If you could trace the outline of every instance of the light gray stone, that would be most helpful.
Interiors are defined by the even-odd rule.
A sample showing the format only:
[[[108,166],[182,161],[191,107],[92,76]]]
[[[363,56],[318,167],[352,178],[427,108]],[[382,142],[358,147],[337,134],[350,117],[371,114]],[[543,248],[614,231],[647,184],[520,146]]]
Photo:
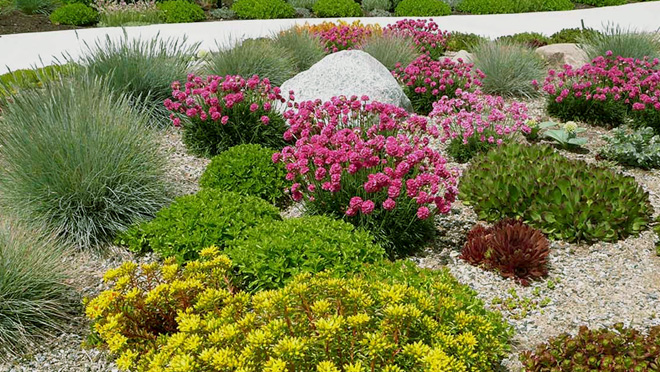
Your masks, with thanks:
[[[560,67],[566,64],[576,67],[580,67],[589,62],[589,58],[585,52],[575,44],[565,43],[558,44],[552,44],[535,49],[537,54],[541,55],[552,67]]]
[[[465,50],[461,50],[451,57],[451,60],[455,62],[459,62],[459,58],[463,63],[473,63],[473,55],[467,51]]]
[[[282,84],[281,89],[286,94],[293,89],[297,102],[319,99],[326,101],[335,96],[343,95],[348,97],[355,95],[359,97],[366,95],[373,101],[392,104],[403,108],[409,111],[413,111],[410,101],[388,69],[372,56],[360,50],[350,50],[330,54],[314,65],[308,70],[300,73]]]

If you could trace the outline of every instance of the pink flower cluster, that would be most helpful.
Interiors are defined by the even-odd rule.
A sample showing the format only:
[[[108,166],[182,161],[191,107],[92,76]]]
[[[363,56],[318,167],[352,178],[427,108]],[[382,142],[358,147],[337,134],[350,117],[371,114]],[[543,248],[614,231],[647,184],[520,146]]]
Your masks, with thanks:
[[[349,216],[364,215],[397,209],[409,210],[420,219],[425,219],[436,213],[447,213],[456,196],[458,171],[445,168],[446,160],[428,145],[430,136],[439,137],[438,128],[429,124],[426,118],[414,115],[410,116],[405,110],[392,105],[369,101],[367,96],[346,98],[342,96],[323,103],[319,100],[299,103],[296,110],[287,111],[284,115],[291,127],[284,136],[295,141],[295,145],[286,147],[279,153],[274,154],[273,161],[286,163],[287,178],[294,183],[290,190],[293,198],[298,201],[304,199],[322,206],[339,206],[339,212]]]
[[[325,29],[321,29],[317,31],[312,31],[312,33],[320,38],[325,45],[325,51],[331,53],[358,48],[364,41],[373,35],[375,29],[363,25],[358,22],[353,23],[354,24],[341,23]]]
[[[246,80],[240,76],[233,76],[229,75],[225,77],[211,75],[204,79],[189,73],[186,83],[182,86],[180,82],[176,81],[172,84],[172,99],[166,99],[164,103],[166,108],[174,113],[169,114],[175,126],[181,126],[181,117],[175,113],[183,114],[187,117],[204,121],[212,121],[224,125],[230,120],[229,111],[237,104],[249,104],[249,109],[252,114],[262,109],[263,114],[260,119],[263,124],[268,124],[270,120],[269,116],[274,104],[287,102],[281,95],[279,87],[273,87],[267,78],[262,80],[256,75]]]
[[[481,80],[486,76],[479,70],[474,68],[473,64],[467,64],[453,61],[448,58],[439,61],[431,59],[428,55],[422,55],[405,67],[399,65],[393,74],[405,87],[416,111],[422,114],[426,114],[431,111],[433,102],[444,96],[454,97],[457,89],[468,90],[475,86],[479,88],[482,84]]]
[[[383,35],[393,35],[411,37],[420,49],[422,53],[429,54],[432,59],[437,59],[445,49],[449,36],[448,32],[440,30],[438,25],[430,19],[429,20],[421,19],[406,19],[400,20],[393,24],[387,25],[383,30]]]
[[[582,100],[605,101],[620,101],[635,111],[649,110],[660,110],[660,72],[658,68],[660,61],[656,58],[651,61],[628,58],[617,56],[615,59],[609,51],[606,56],[599,56],[590,63],[574,70],[570,65],[565,65],[560,73],[551,69],[543,84],[543,90],[552,96],[557,103],[561,103],[569,97]]]
[[[529,118],[528,109],[524,103],[514,102],[507,105],[502,97],[469,92],[457,91],[457,98],[449,98],[445,96],[433,104],[434,108],[429,116],[442,127],[444,135],[439,139],[444,142],[458,139],[462,139],[463,144],[467,144],[470,138],[475,138],[482,142],[500,145],[517,132],[530,133],[531,129],[526,123]]]

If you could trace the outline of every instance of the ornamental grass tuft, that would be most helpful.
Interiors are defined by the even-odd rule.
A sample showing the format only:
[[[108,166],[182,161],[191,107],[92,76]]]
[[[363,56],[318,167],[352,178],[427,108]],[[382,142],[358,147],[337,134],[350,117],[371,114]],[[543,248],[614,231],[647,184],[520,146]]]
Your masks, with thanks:
[[[627,28],[617,25],[608,25],[603,32],[586,35],[580,39],[580,45],[591,59],[601,56],[607,56],[609,51],[613,57],[619,57],[638,59],[642,60],[646,57],[651,60],[660,57],[660,35],[654,32],[647,32],[639,31],[633,28]]]

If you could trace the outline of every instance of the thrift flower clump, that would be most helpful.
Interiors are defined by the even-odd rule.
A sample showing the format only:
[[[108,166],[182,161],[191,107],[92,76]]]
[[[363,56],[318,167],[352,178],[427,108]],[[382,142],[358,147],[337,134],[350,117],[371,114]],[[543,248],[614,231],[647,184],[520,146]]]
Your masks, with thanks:
[[[285,122],[281,115],[275,110],[275,106],[286,102],[278,87],[274,87],[267,78],[261,79],[256,75],[246,79],[240,76],[223,76],[211,75],[204,79],[191,73],[185,84],[175,81],[172,85],[172,99],[164,100],[165,107],[172,112],[170,116],[174,125],[183,129],[183,141],[193,153],[208,157],[214,156],[236,145],[247,143],[254,143],[277,149],[284,145],[283,134],[285,130]],[[289,93],[289,99],[293,101],[293,94]]]
[[[253,295],[235,291],[231,286],[231,261],[212,247],[202,251],[202,258],[181,267],[171,262],[147,264],[126,263],[119,269],[109,271],[105,278],[114,286],[87,304],[87,312],[103,341],[117,358],[120,369],[140,372],[183,371],[195,372],[228,371],[258,372],[265,371],[350,371],[354,372],[383,371],[492,371],[508,350],[509,328],[498,313],[487,311],[469,288],[458,283],[446,270],[432,271],[396,264],[375,269],[385,271],[386,279],[377,278],[380,273],[336,279],[329,273],[301,274],[282,289],[259,292]],[[161,315],[167,321],[159,330],[147,326],[159,326]],[[392,279],[399,272],[403,273],[407,280]]]
[[[359,20],[352,23],[348,23],[344,21],[339,21],[338,23],[326,22],[316,25],[310,25],[306,24],[298,28],[300,30],[306,30],[311,34],[319,37],[325,46],[325,51],[329,53],[339,52],[337,51],[356,49],[360,47],[366,40],[372,36],[381,34],[382,31],[379,25],[363,25]]]
[[[529,119],[527,106],[523,103],[515,101],[507,105],[502,97],[456,90],[457,98],[449,98],[445,96],[433,104],[434,109],[429,115],[443,128],[443,134],[440,139],[443,143],[449,140],[448,153],[459,162],[467,162],[476,154],[509,141],[519,132],[526,134],[531,133],[531,129],[528,125]]]
[[[369,101],[365,95],[360,100],[355,96],[348,98],[342,96],[323,103],[319,100],[300,103],[295,110],[286,111],[285,115],[290,127],[285,133],[285,139],[296,143],[273,155],[273,161],[285,163],[288,173],[286,178],[293,182],[290,192],[295,201],[305,201],[308,212],[331,214],[369,230],[385,244],[391,255],[404,254],[424,243],[434,231],[432,216],[437,213],[448,213],[456,195],[458,171],[445,168],[446,160],[429,146],[429,137],[438,137],[440,133],[437,127],[429,124],[426,118],[408,114],[405,110],[392,105]]]
[[[610,52],[605,56],[596,57],[591,63],[575,69],[567,65],[560,71],[550,70],[541,88],[549,94],[548,113],[564,120],[582,120],[599,124],[616,126],[624,123],[629,116],[642,126],[650,126],[660,133],[660,72],[658,68],[660,61],[656,58],[652,60],[615,57]]]
[[[383,30],[383,35],[391,35],[411,37],[421,52],[427,54],[432,60],[436,60],[441,57],[445,50],[449,36],[449,32],[440,30],[438,24],[432,21],[432,19],[427,20],[423,19],[405,19],[386,26]]]
[[[398,65],[393,74],[404,86],[404,91],[410,100],[416,113],[426,115],[432,111],[434,102],[444,96],[451,98],[455,97],[457,89],[468,90],[482,85],[481,80],[486,76],[479,70],[474,68],[473,64],[469,64],[453,61],[448,58],[438,61],[424,54],[405,67]]]

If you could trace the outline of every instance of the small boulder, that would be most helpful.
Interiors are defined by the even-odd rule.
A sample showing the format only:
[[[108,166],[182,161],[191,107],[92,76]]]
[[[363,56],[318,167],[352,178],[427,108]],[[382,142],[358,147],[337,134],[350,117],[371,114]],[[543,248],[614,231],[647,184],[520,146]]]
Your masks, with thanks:
[[[315,64],[308,70],[300,73],[282,84],[281,88],[283,93],[287,94],[290,90],[294,91],[296,102],[320,99],[327,102],[334,96],[344,95],[348,97],[355,95],[359,97],[366,95],[372,100],[395,105],[412,112],[412,107],[410,101],[388,69],[372,56],[360,50],[349,50],[330,54]]]
[[[453,62],[459,62],[459,58],[460,59],[462,63],[473,63],[474,59],[472,54],[465,50],[461,50],[457,52],[455,52],[457,53],[450,57]]]
[[[541,55],[552,67],[560,67],[566,64],[576,67],[580,67],[589,62],[590,61],[585,51],[580,48],[575,44],[565,43],[558,44],[552,44],[535,49],[537,54]]]

